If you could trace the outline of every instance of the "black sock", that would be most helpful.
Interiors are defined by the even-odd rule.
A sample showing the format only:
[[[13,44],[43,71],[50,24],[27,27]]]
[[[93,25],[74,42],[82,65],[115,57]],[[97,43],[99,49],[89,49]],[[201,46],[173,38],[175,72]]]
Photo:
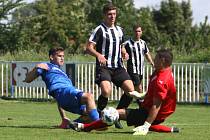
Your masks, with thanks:
[[[133,98],[128,95],[124,93],[121,97],[117,107],[117,109],[126,108],[129,106],[132,101]]]
[[[106,107],[108,102],[108,98],[107,98],[102,95],[100,95],[98,99],[97,108],[100,116],[100,112]]]

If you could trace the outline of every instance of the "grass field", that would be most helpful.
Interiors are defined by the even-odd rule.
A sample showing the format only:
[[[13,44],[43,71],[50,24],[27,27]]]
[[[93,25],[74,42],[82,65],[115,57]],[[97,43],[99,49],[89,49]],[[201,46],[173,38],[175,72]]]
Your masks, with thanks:
[[[132,136],[132,127],[127,127],[125,122],[123,122],[124,129],[115,129],[114,126],[110,127],[107,131],[93,131],[89,133],[83,132],[76,132],[70,129],[66,130],[59,129],[54,127],[60,123],[60,120],[56,105],[54,102],[40,102],[18,101],[4,100],[0,99],[0,140],[138,140],[201,140],[210,140],[210,106],[200,105],[178,105],[176,112],[164,123],[170,126],[175,126],[181,128],[181,133],[158,133],[152,132],[145,136]],[[72,119],[77,117],[77,115],[71,115],[69,112],[68,115]],[[108,105],[113,106],[117,106],[114,104]],[[135,108],[135,104],[131,106]]]

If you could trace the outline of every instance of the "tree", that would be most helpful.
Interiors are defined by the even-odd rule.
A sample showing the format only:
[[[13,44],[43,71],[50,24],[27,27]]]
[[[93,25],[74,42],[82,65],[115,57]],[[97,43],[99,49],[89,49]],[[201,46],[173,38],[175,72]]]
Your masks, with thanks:
[[[121,26],[124,30],[125,35],[127,36],[131,36],[133,33],[133,29],[132,27],[135,21],[136,21],[136,17],[137,11],[134,7],[134,5],[133,0],[113,0],[113,3],[117,6],[118,10],[117,24]]]
[[[92,0],[87,0],[87,5],[86,3],[85,11],[87,18],[87,22],[90,23],[90,27],[91,29],[95,28],[98,24],[100,24],[103,19],[103,12],[102,14],[103,8],[103,4],[104,6],[107,2],[107,0],[96,0],[98,1]]]
[[[137,11],[136,18],[135,22],[140,24],[141,25],[143,30],[143,34],[142,38],[146,41],[149,46],[150,50],[151,50],[155,51],[160,45],[161,47],[161,39],[160,34],[155,23],[153,19],[153,14],[151,10],[147,7],[148,8],[142,8]]]
[[[190,33],[191,26],[192,22],[192,13],[191,9],[190,2],[185,2],[179,3],[173,0],[169,0],[165,1],[162,1],[159,10],[155,10],[155,8],[153,12],[154,14],[154,21],[155,21],[159,31],[163,34],[164,34],[169,36],[170,46],[174,49],[179,50],[177,51],[182,51],[184,50],[186,46],[186,42],[187,42],[185,37]]]
[[[77,50],[82,50],[82,44],[84,44],[85,36],[87,36],[88,24],[86,21],[85,13],[83,8],[85,3],[81,0],[67,1],[69,0],[44,0],[42,1],[38,1],[20,9],[14,15],[13,19],[19,23],[17,27],[22,34],[19,34],[19,42],[20,46],[18,47],[24,46],[24,49],[31,48],[35,48],[38,52],[41,48],[46,50],[50,47],[55,43],[59,44],[67,50],[68,52],[73,54],[77,52]],[[30,14],[26,14],[28,10],[31,11]],[[25,47],[29,45],[31,47]]]
[[[0,0],[0,40],[1,52],[5,52],[14,49],[14,48],[16,41],[16,40],[13,35],[14,35],[14,33],[12,29],[12,25],[9,22],[9,16],[13,13],[14,9],[16,9],[23,5],[22,0]]]
[[[87,20],[86,7],[88,6],[87,1],[79,0],[74,0],[68,1],[70,0],[65,0],[61,2],[60,1],[59,14],[59,15],[63,15],[63,19],[62,20],[63,24],[62,27],[65,31],[66,35],[68,36],[68,40],[71,46],[69,52],[71,53],[75,53],[82,52],[83,50],[84,45],[87,39],[87,36],[89,32],[90,27],[90,23],[87,22]]]

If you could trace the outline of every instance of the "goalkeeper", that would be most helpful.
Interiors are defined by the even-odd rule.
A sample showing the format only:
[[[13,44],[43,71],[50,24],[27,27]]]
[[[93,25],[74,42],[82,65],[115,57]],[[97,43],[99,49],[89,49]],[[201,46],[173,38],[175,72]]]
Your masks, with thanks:
[[[150,131],[163,132],[179,132],[179,129],[174,127],[170,127],[162,125],[159,124],[163,122],[164,122],[166,118],[174,112],[176,107],[176,89],[174,84],[174,80],[171,68],[170,67],[172,63],[173,57],[173,55],[169,50],[164,49],[157,51],[157,53],[154,62],[155,71],[153,73],[150,78],[150,80],[147,93],[142,104],[142,107],[138,109],[118,109],[119,115],[119,119],[122,120],[126,120],[128,126],[135,126],[133,135],[146,135],[150,129]],[[88,124],[82,125],[77,125],[80,127],[79,129],[91,131],[90,130],[101,128],[107,126],[99,120],[87,125]]]
[[[178,132],[178,128],[171,128],[166,126],[160,125],[159,124],[165,121],[165,119],[175,111],[176,105],[176,89],[174,84],[174,80],[172,71],[170,67],[172,63],[173,58],[173,54],[168,50],[163,49],[158,51],[157,52],[154,62],[155,71],[153,73],[150,78],[147,94],[145,97],[144,101],[142,104],[142,108],[138,109],[119,110],[120,118],[121,119],[127,120],[127,125],[129,126],[133,125],[138,127],[132,129],[135,131],[133,135],[146,135],[149,130],[157,131],[162,132]]]

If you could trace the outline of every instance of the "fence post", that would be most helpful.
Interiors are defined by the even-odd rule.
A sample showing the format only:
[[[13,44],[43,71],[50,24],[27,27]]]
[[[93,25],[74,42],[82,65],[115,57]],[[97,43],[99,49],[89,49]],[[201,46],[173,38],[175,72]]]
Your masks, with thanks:
[[[13,80],[12,82],[13,78],[12,80],[13,75],[11,74],[13,74],[12,69],[13,71],[12,67],[12,63],[14,62],[10,62],[10,81],[11,91],[11,95],[12,99],[14,96],[14,91]]]
[[[203,73],[204,87],[204,97],[205,103],[209,103],[208,98],[209,98],[210,90],[210,66],[208,66],[208,63],[205,63],[204,67],[203,70],[204,68]]]

